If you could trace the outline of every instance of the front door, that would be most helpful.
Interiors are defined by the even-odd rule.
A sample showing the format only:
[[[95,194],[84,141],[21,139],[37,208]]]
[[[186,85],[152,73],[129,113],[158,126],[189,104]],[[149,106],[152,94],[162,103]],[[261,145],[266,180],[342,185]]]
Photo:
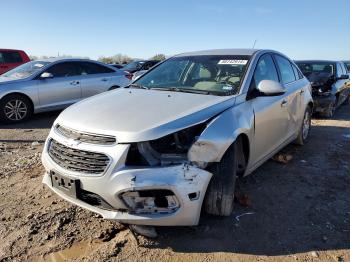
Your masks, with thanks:
[[[288,103],[288,94],[277,96],[259,96],[251,99],[252,106],[254,111],[255,119],[255,131],[252,143],[252,150],[251,155],[254,162],[253,165],[254,165],[261,161],[265,160],[265,157],[278,148],[286,139],[289,124]],[[278,74],[273,60],[270,54],[265,54],[259,59],[252,82],[252,89],[256,88],[262,80],[271,80],[279,82]]]
[[[51,78],[46,78],[42,79],[38,78],[38,90],[40,105],[41,108],[59,109],[64,108],[80,100],[81,98],[81,81],[80,68],[75,64],[71,62],[62,62],[54,65],[47,69],[46,72],[51,73],[53,77]]]

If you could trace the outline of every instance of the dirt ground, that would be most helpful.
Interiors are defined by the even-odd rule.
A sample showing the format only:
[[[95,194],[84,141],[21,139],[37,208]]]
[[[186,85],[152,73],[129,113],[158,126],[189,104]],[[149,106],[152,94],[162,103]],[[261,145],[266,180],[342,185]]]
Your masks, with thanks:
[[[350,106],[343,106],[337,112],[334,120],[314,119],[310,142],[304,147],[290,145],[282,151],[293,156],[292,160],[286,164],[270,160],[248,177],[240,180],[238,190],[241,195],[240,202],[236,204],[232,216],[225,218],[218,218],[203,214],[198,227],[171,227],[157,228],[159,236],[154,240],[139,237],[140,243],[138,246],[129,229],[115,222],[107,221],[90,212],[74,206],[60,199],[41,184],[43,169],[40,160],[43,143],[58,112],[34,116],[34,120],[15,126],[0,126],[0,261],[61,261],[68,259],[83,261],[117,261],[121,260],[134,261],[258,261],[350,261]]]

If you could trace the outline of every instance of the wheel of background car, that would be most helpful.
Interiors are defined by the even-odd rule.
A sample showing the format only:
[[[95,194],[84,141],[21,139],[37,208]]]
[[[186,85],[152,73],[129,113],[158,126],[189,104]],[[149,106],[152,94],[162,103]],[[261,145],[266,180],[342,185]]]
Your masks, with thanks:
[[[243,154],[242,149],[241,143],[237,141],[232,144],[223,157],[219,163],[215,163],[209,167],[209,171],[213,173],[213,177],[212,177],[208,187],[205,199],[205,211],[210,214],[214,215],[223,216],[228,216],[232,213],[234,202],[234,196],[236,179],[238,172],[238,160],[237,156],[240,154]]]
[[[109,88],[108,91],[114,90],[115,89],[120,88],[120,86],[113,86]]]
[[[308,106],[305,111],[304,116],[301,127],[299,131],[298,136],[296,140],[296,143],[300,145],[304,145],[308,140],[309,135],[311,127],[311,122],[312,110],[310,106]]]
[[[336,102],[331,102],[328,107],[324,115],[326,116],[324,117],[331,118],[335,115],[334,114],[336,109]]]
[[[33,108],[30,100],[24,96],[15,94],[16,95],[9,95],[3,98],[0,102],[0,120],[6,123],[15,123],[23,121],[31,117],[31,116],[33,112]]]

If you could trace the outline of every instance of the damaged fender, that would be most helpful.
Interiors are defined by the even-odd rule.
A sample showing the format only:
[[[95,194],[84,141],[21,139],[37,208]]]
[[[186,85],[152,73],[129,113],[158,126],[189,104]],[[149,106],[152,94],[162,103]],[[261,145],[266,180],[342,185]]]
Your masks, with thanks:
[[[200,166],[202,166],[206,163],[213,162],[220,162],[224,154],[229,147],[236,139],[241,134],[246,134],[249,138],[250,136],[249,130],[253,130],[254,116],[254,112],[248,113],[250,108],[245,104],[241,104],[233,108],[227,110],[212,120],[200,136],[194,143],[189,150],[188,155],[188,159],[192,162],[196,163]]]

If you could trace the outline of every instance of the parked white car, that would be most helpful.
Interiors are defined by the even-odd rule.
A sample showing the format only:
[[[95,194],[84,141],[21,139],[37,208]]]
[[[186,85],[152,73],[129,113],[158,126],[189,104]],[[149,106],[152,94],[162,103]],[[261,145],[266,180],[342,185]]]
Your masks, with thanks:
[[[45,169],[43,183],[60,196],[70,202],[97,213],[108,219],[114,219],[124,223],[147,225],[198,225],[202,205],[209,214],[228,216],[232,213],[236,177],[248,175],[286,145],[294,141],[302,145],[308,140],[313,104],[310,84],[292,61],[281,53],[268,50],[230,49],[205,51],[181,54],[168,59],[143,75],[127,88],[123,88],[87,99],[70,107],[61,113],[55,122],[45,144],[42,159]]]
[[[102,63],[95,61],[83,59],[76,59],[54,58],[37,61],[32,61],[22,65],[5,73],[0,76],[0,120],[9,123],[19,122],[29,118],[34,113],[62,109],[80,100],[97,94],[105,91],[125,86],[130,83],[129,74]]]

